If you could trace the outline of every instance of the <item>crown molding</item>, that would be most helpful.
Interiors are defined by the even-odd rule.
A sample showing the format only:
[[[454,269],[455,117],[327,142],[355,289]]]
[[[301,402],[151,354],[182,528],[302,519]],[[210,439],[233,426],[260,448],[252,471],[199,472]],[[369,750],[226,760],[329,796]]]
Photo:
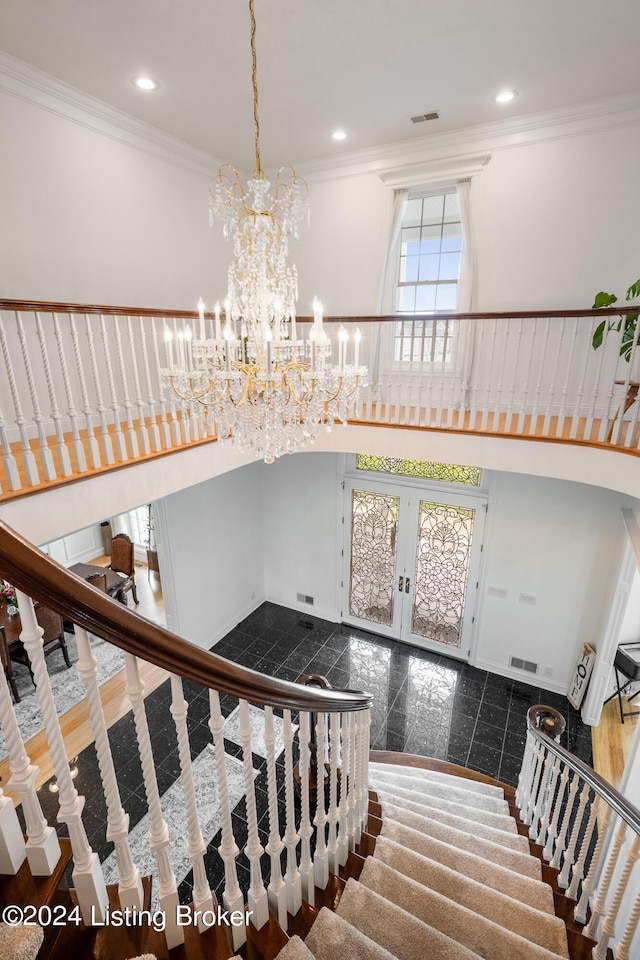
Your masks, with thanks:
[[[166,133],[151,125],[139,120],[20,60],[0,51],[0,90],[117,142],[141,151],[156,158],[206,176],[210,178],[221,164],[220,160]]]
[[[425,161],[402,165],[381,171],[378,175],[385,185],[391,187],[428,186],[432,184],[437,184],[443,186],[467,178],[479,175],[491,158],[491,153],[479,155],[462,156]]]
[[[334,157],[295,165],[299,175],[310,181],[325,181],[375,173],[383,179],[388,172],[392,178],[395,169],[442,160],[493,152],[499,150],[610,131],[618,128],[640,124],[640,91],[591,102],[464,128],[387,144],[343,155],[338,160]]]

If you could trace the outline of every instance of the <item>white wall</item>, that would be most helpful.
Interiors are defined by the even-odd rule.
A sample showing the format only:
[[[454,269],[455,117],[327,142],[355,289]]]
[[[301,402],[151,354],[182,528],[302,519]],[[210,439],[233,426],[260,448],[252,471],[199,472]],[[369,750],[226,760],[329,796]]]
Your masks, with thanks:
[[[98,523],[71,533],[59,539],[43,545],[41,549],[62,565],[67,567],[75,563],[89,561],[103,554],[103,543],[100,524]]]
[[[342,458],[336,454],[311,452],[305,454],[285,457],[264,469],[263,490],[265,509],[264,535],[265,553],[265,595],[268,600],[334,621],[339,620],[339,579],[340,563],[339,522],[341,499],[340,473],[339,466]],[[313,606],[297,602],[297,593],[314,596]]]
[[[621,628],[620,633],[619,643],[629,643],[638,641],[640,638],[640,572],[636,569],[632,580],[628,601]]]
[[[155,514],[162,538],[163,584],[167,609],[167,627],[194,644],[208,648],[264,600],[262,508],[261,484],[265,465],[259,462],[188,488],[166,498]]]
[[[141,306],[194,308],[200,295],[210,303],[226,291],[226,268],[230,253],[218,229],[208,228],[208,175],[159,158],[21,99],[0,92],[0,126],[5,133],[0,141],[0,207],[3,221],[0,236],[0,297]]]

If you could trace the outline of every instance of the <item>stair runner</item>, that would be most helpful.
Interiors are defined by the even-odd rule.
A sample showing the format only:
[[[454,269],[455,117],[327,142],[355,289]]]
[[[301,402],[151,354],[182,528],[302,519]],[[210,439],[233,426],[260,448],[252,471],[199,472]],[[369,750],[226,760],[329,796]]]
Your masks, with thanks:
[[[348,879],[335,913],[322,907],[304,941],[294,935],[279,953],[277,960],[423,960],[430,956],[442,960],[556,960],[569,957],[565,923],[555,916],[552,888],[542,880],[541,862],[530,854],[528,838],[520,836],[501,788],[443,773],[397,765],[372,763],[370,767],[370,787],[377,792],[384,820],[372,854],[366,859],[358,880]]]

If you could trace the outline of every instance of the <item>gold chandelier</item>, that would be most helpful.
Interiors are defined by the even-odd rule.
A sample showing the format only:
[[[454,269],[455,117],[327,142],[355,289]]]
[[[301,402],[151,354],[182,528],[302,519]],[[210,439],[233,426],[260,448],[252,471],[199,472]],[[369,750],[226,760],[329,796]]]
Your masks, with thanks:
[[[366,384],[367,368],[359,365],[360,332],[356,330],[353,363],[347,363],[348,333],[341,326],[338,337],[337,363],[332,363],[333,345],[324,328],[322,306],[314,299],[314,321],[307,340],[299,339],[296,321],[297,269],[288,259],[288,238],[298,238],[298,226],[309,210],[308,187],[291,166],[283,166],[278,172],[273,193],[262,169],[260,155],[254,0],[249,0],[251,39],[255,166],[245,190],[235,167],[223,163],[210,186],[209,221],[222,220],[224,238],[232,241],[234,258],[228,269],[228,287],[224,307],[224,325],[220,306],[216,303],[212,319],[205,318],[204,303],[199,303],[199,335],[196,339],[189,327],[185,332],[186,343],[180,342],[175,361],[171,332],[166,330],[167,367],[161,374],[183,401],[207,406],[216,422],[220,442],[229,438],[237,447],[269,462],[314,442],[323,425],[329,429],[338,420],[346,425],[349,410],[358,402],[360,388]]]

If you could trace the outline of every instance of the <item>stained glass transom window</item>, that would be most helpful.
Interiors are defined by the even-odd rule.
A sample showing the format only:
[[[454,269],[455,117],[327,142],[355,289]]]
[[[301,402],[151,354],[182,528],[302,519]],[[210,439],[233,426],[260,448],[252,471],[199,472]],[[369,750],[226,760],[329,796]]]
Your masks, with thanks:
[[[476,486],[480,486],[482,474],[481,468],[465,465],[442,463],[419,460],[364,454],[356,454],[356,469],[398,475],[408,477]]]

